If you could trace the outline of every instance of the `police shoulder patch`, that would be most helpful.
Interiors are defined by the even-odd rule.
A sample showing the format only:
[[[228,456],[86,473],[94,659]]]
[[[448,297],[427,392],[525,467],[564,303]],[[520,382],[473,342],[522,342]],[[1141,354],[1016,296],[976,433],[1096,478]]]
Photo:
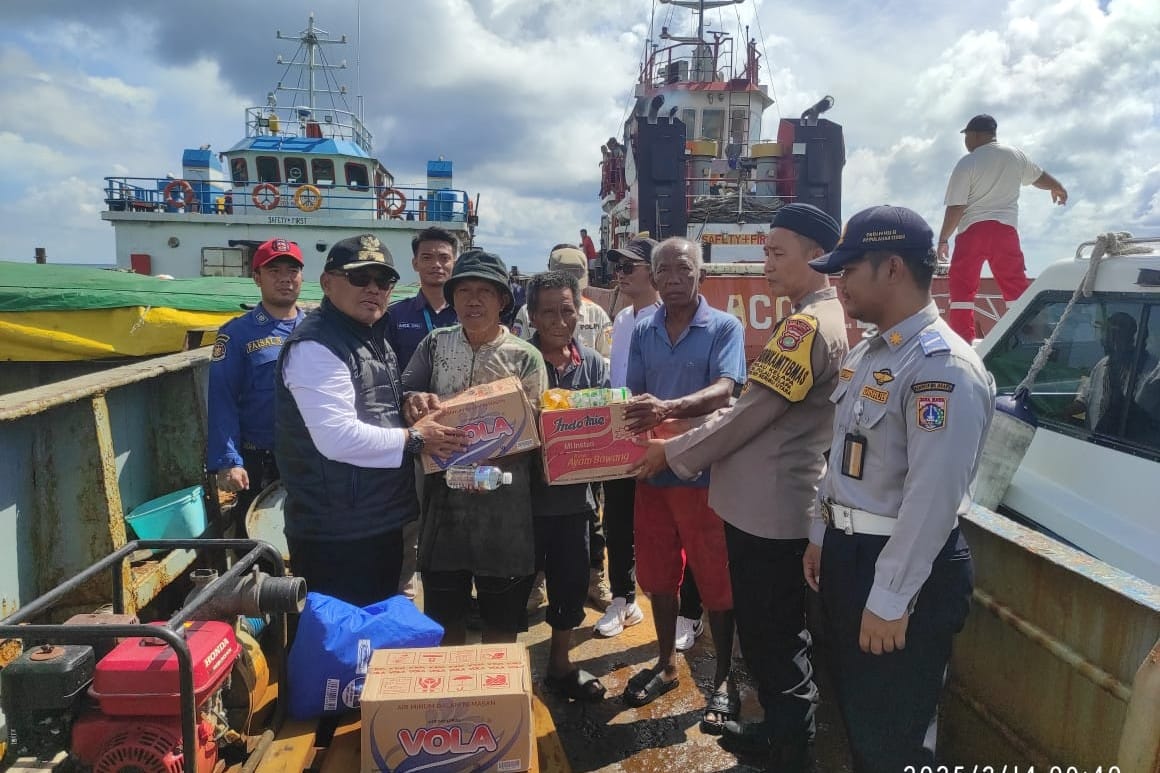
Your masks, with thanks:
[[[792,402],[798,402],[804,399],[814,382],[811,359],[813,341],[817,333],[818,325],[816,318],[803,314],[794,314],[783,319],[761,353],[750,368],[749,382],[758,383],[772,390]]]
[[[929,357],[938,354],[949,353],[952,349],[940,332],[936,330],[930,329],[920,334],[919,342],[925,356]]]
[[[220,361],[225,359],[227,346],[230,339],[228,335],[219,333],[215,340],[211,355],[211,361]]]

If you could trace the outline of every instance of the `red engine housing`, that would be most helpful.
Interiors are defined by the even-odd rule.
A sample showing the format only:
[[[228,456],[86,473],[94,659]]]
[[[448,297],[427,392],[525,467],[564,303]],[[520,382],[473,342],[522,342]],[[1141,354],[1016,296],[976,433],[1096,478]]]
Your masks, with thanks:
[[[208,721],[200,722],[198,728],[198,746],[191,765],[186,768],[184,756],[181,751],[182,741],[180,722],[177,717],[167,719],[107,717],[100,714],[89,714],[76,721],[72,730],[72,754],[81,765],[95,773],[120,773],[144,771],[151,773],[212,773],[218,757],[213,727]]]
[[[90,694],[98,700],[102,714],[112,716],[180,716],[180,693],[177,655],[163,640],[151,638],[135,638],[123,641],[97,663]],[[217,621],[195,621],[186,624],[185,635],[192,659],[195,702],[198,708],[227,678],[241,649],[230,624]]]

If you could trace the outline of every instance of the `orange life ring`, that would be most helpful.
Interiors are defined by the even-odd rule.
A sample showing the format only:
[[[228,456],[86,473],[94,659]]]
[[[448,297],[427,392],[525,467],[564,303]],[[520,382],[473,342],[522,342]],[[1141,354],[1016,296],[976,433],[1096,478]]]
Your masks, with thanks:
[[[277,186],[271,183],[261,183],[253,187],[251,197],[254,204],[260,210],[267,211],[275,209],[280,203],[280,193]]]
[[[294,202],[298,209],[304,212],[313,212],[319,209],[323,202],[321,191],[314,185],[306,184],[299,187],[295,192],[293,198]]]
[[[190,208],[193,202],[194,192],[192,185],[184,179],[174,179],[167,184],[163,191],[163,196],[166,204],[175,209],[186,208]],[[181,190],[182,194],[182,198],[177,198],[173,195],[177,190]]]
[[[427,221],[427,203],[426,199],[420,198],[418,208],[418,221]]]
[[[379,202],[380,210],[386,215],[392,218],[399,218],[406,208],[407,200],[405,194],[400,190],[393,188],[387,188],[380,193]],[[392,199],[398,202],[393,205],[391,203]]]

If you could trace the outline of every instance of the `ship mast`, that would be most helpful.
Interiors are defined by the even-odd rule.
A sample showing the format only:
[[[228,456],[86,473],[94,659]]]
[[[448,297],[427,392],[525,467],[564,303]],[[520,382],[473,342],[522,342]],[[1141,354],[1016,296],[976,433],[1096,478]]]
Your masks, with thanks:
[[[297,41],[300,45],[300,50],[304,51],[303,61],[297,61],[297,56],[287,65],[300,67],[306,70],[307,78],[307,88],[284,86],[280,81],[277,86],[277,90],[292,92],[307,92],[307,107],[312,111],[316,108],[315,95],[319,91],[316,84],[316,74],[320,71],[348,69],[345,60],[336,65],[327,64],[320,50],[323,45],[347,44],[346,34],[337,39],[330,38],[329,33],[316,27],[314,23],[314,16],[311,12],[308,21],[308,27],[296,36],[284,35],[279,31],[275,32],[277,39]],[[345,95],[345,87],[338,88],[339,95]],[[335,93],[332,89],[326,88],[321,93]],[[283,58],[279,55],[276,62],[283,64]]]
[[[697,38],[683,38],[672,36],[662,36],[680,43],[704,43],[704,15],[705,11],[745,2],[745,0],[658,0],[662,5],[667,4],[692,10],[697,16]]]

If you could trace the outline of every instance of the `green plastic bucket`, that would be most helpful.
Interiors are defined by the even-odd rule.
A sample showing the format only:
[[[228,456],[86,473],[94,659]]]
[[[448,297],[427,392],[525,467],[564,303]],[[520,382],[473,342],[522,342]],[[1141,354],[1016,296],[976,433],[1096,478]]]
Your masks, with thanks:
[[[189,539],[199,537],[207,528],[207,517],[204,505],[203,489],[200,485],[177,491],[136,506],[126,517],[126,522],[139,539]]]

